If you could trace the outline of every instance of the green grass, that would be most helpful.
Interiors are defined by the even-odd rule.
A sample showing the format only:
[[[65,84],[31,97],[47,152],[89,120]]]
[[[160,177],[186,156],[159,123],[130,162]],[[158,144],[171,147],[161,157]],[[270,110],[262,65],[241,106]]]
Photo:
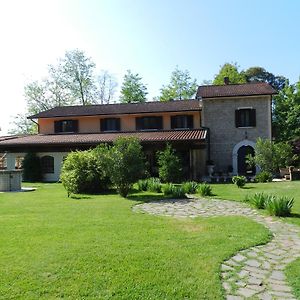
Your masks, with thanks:
[[[263,192],[267,194],[273,194],[279,196],[285,196],[294,198],[295,202],[292,211],[292,217],[282,218],[282,220],[293,223],[300,226],[300,181],[295,181],[291,182],[278,182],[264,183],[246,184],[245,188],[239,189],[233,184],[212,184],[213,193],[215,198],[241,201],[245,199],[245,196],[260,192]],[[296,296],[300,299],[300,258],[290,264],[286,270],[287,278],[292,287],[294,291]]]
[[[60,184],[37,184],[38,190],[34,192],[0,194],[0,299],[55,299],[59,298],[74,299],[222,299],[222,291],[219,271],[221,262],[239,250],[257,244],[266,242],[269,238],[269,233],[264,227],[244,217],[221,217],[215,218],[177,219],[132,212],[131,207],[141,200],[157,199],[158,195],[152,194],[135,194],[129,199],[123,199],[115,194],[79,196],[67,199],[66,193]]]

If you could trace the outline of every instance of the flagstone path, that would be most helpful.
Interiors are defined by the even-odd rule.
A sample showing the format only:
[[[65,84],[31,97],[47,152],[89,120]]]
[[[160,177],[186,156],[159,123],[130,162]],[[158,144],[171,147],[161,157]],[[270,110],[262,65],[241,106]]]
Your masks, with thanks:
[[[277,219],[270,217],[260,215],[257,210],[252,209],[246,204],[234,201],[207,199],[190,199],[181,200],[166,200],[150,202],[133,206],[133,211],[143,211],[150,214],[177,217],[195,217],[200,216],[209,217],[229,215],[239,215],[248,217],[268,228],[273,235],[272,240],[266,244],[240,251],[228,260],[223,262],[221,266],[221,271],[222,283],[227,300],[258,299],[264,300],[279,299],[296,299],[286,281],[284,270],[287,265],[300,256],[300,227],[295,225],[285,223]]]

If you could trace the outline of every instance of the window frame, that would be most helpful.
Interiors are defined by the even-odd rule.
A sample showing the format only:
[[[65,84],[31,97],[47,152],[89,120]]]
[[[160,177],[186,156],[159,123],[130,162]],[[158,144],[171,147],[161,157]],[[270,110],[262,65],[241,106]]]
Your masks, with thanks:
[[[187,114],[183,114],[181,115],[177,115],[171,116],[171,129],[177,130],[184,129],[193,129],[194,127],[194,116],[192,115]],[[184,118],[184,123],[186,123],[186,126],[181,126],[179,127],[175,126],[176,121],[180,118]]]
[[[121,119],[119,118],[102,118],[104,119],[100,119],[100,131],[103,132],[120,132],[121,130]],[[107,129],[107,122],[109,122],[110,121],[114,121],[115,129]]]
[[[242,107],[235,110],[235,122],[236,128],[252,128],[256,127],[256,109],[255,109],[252,107]],[[246,115],[247,113],[245,112],[248,112],[248,116]]]
[[[136,122],[136,130],[139,131],[154,131],[163,130],[163,117],[161,116],[146,116],[142,117],[137,117],[135,118]],[[152,127],[152,128],[148,126],[146,128],[145,124],[145,120],[147,122],[148,120],[148,123],[150,119],[151,121],[149,122],[153,122],[158,126]]]
[[[62,120],[54,121],[54,132],[57,133],[77,133],[78,131],[78,120],[70,119],[65,119],[67,120]],[[62,123],[67,122],[68,122],[72,124],[69,129],[67,126],[69,125],[65,125]],[[67,128],[64,128],[65,127]]]
[[[54,157],[50,155],[46,155],[41,157],[41,166],[42,174],[54,174]]]

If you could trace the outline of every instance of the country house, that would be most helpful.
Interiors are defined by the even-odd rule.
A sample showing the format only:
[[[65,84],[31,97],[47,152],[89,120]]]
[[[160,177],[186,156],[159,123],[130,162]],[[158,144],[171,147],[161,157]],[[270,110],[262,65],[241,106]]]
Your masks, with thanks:
[[[150,167],[150,171],[153,175],[157,175],[156,151],[164,148],[168,142],[174,147],[182,159],[184,167],[183,171],[186,178],[199,180],[207,174],[206,163],[214,164],[214,170],[221,173],[226,173],[254,175],[257,170],[249,168],[245,162],[246,154],[254,154],[255,141],[258,137],[271,139],[272,135],[271,116],[271,109],[272,97],[276,92],[268,83],[250,83],[246,84],[232,84],[199,86],[195,99],[158,102],[56,107],[29,117],[33,121],[37,122],[39,131],[36,135],[0,137],[0,153],[2,153],[5,168],[11,170],[20,167],[20,162],[27,152],[35,152],[40,157],[45,181],[58,181],[63,160],[70,151],[88,149],[102,143],[111,143],[119,136],[134,136],[140,140]]]

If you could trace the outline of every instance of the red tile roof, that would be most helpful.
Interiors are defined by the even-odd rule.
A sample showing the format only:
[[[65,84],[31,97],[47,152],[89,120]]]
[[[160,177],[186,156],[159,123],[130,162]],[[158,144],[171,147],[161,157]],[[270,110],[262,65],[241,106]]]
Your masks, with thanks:
[[[42,135],[42,134],[18,137],[0,141],[0,149],[4,149],[6,147],[39,146],[43,146],[47,145],[51,146],[56,145],[78,145],[87,144],[89,145],[103,143],[108,143],[112,142],[119,137],[130,136],[137,137],[142,142],[151,142],[186,141],[205,141],[207,132],[205,129],[193,129],[191,130],[181,130],[159,131],[124,132],[112,133],[101,133],[79,134],[64,134]]]
[[[277,93],[273,87],[267,83],[248,83],[246,84],[237,84],[219,85],[215,85],[199,86],[196,96],[198,98],[205,98],[226,97],[244,96],[263,95],[272,95]]]
[[[30,116],[31,119],[38,118],[64,117],[81,116],[106,115],[127,114],[146,113],[169,112],[196,111],[200,111],[200,104],[198,100],[175,100],[173,101],[168,101],[164,102],[160,101],[140,103],[118,104],[89,105],[83,106],[66,106],[56,107],[46,111],[41,112],[35,115]]]

